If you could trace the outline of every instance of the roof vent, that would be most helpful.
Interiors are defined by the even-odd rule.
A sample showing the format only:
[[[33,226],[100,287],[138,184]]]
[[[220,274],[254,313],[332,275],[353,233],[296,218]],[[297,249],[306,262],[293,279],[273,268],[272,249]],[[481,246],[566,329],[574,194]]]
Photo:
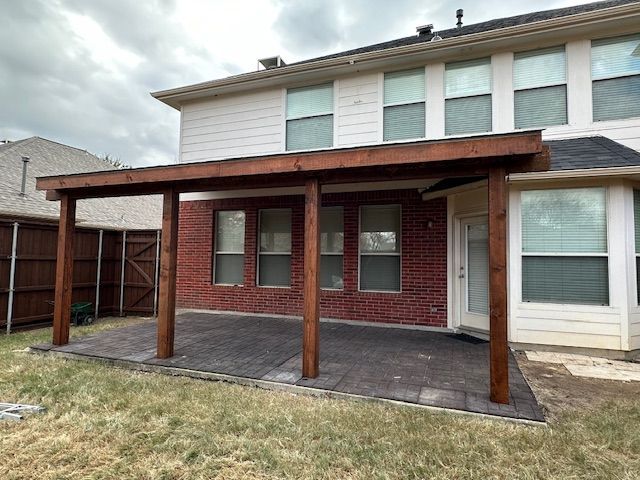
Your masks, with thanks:
[[[458,29],[461,29],[463,25],[462,21],[463,13],[463,9],[459,9],[456,11],[457,23],[456,25]]]
[[[431,38],[430,42],[433,42],[442,40],[442,37],[435,33],[433,37]]]
[[[433,28],[433,24],[426,24],[428,25],[424,25],[416,27],[416,31],[418,36],[422,36],[424,35],[431,34],[431,32]]]
[[[281,67],[286,65],[286,64],[279,55],[277,56],[260,59],[258,61],[258,70],[261,70],[260,66],[267,70]]]

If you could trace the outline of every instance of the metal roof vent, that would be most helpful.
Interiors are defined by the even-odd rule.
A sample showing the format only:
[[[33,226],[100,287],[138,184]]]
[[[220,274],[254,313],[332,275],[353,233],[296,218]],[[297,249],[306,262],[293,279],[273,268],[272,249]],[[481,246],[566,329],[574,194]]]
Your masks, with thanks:
[[[430,42],[433,42],[442,40],[442,37],[435,33],[433,37],[431,38]]]
[[[286,64],[279,55],[277,56],[264,58],[262,59],[258,59],[258,70],[261,70],[260,66],[267,70],[281,67],[286,65]]]
[[[433,28],[433,24],[426,24],[428,25],[424,25],[416,27],[416,31],[418,36],[421,36],[431,34],[431,32]]]
[[[461,29],[463,25],[462,21],[463,13],[463,9],[459,9],[456,11],[457,23],[456,25],[458,29]]]

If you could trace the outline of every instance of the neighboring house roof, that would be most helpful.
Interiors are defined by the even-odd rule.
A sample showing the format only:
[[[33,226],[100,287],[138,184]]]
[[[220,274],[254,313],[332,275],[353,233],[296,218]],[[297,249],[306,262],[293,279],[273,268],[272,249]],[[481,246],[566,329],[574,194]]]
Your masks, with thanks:
[[[36,190],[36,177],[108,170],[117,169],[107,162],[83,150],[38,137],[32,137],[0,146],[0,216],[25,217],[49,220],[59,220],[59,202],[49,201],[45,199],[45,192]],[[77,225],[121,229],[160,229],[162,204],[160,196],[137,196],[128,197],[79,200],[77,206]],[[23,156],[30,157],[27,172],[26,195],[21,195]]]
[[[640,166],[640,152],[634,150],[606,137],[600,136],[585,137],[545,141],[544,143],[550,147],[551,155],[551,171],[597,168],[617,167]]]
[[[546,20],[595,11],[627,4],[637,3],[639,0],[609,0],[563,8],[529,13],[515,16],[496,19],[474,24],[464,25],[460,28],[454,28],[443,30],[434,29],[432,34],[420,35],[415,35],[336,53],[289,64],[289,66],[340,57],[383,50],[403,46],[430,42],[436,33],[443,39],[456,37],[508,28]]]

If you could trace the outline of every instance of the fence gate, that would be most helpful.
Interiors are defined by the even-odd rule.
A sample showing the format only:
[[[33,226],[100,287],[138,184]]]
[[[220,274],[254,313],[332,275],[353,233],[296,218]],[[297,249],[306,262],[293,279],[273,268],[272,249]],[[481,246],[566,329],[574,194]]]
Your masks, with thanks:
[[[159,264],[159,236],[157,231],[128,231],[121,234],[120,245],[122,253],[120,296],[120,313],[139,313],[152,315],[156,314],[157,296],[157,279]]]

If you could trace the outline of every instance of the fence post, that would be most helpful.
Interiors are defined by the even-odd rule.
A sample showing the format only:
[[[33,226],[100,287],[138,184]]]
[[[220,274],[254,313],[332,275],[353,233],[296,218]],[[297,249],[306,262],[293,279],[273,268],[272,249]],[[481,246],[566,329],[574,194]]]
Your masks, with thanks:
[[[7,304],[7,322],[6,329],[7,335],[11,333],[13,310],[13,304],[15,288],[15,273],[17,254],[17,241],[19,224],[16,221],[13,225],[12,245],[10,261],[10,265],[9,288]]]
[[[157,229],[156,236],[156,252],[155,261],[154,284],[154,292],[153,313],[154,318],[157,316],[158,294],[159,273],[160,253],[161,231]]]
[[[122,234],[122,251],[121,268],[120,291],[120,304],[119,306],[120,316],[123,316],[124,308],[124,298],[125,276],[126,254],[126,247],[127,231],[125,230]]]
[[[101,278],[101,265],[103,245],[103,235],[104,231],[101,229],[99,232],[98,245],[97,264],[96,285],[95,304],[95,308],[94,319],[97,320],[99,315],[100,294]]]

